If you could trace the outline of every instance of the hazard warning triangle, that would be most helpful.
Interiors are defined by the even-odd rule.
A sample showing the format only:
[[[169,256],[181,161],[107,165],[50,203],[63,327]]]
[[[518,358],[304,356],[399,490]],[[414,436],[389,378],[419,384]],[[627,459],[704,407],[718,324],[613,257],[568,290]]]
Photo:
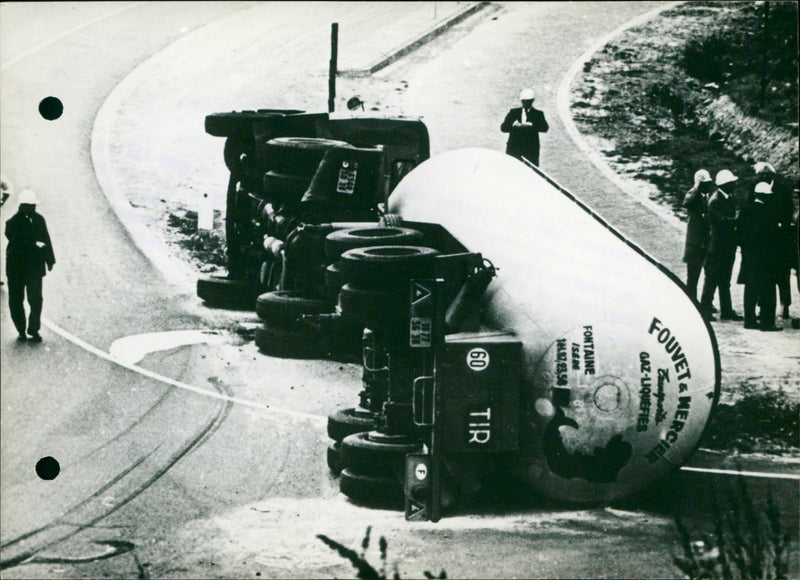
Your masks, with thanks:
[[[431,295],[431,291],[427,288],[416,282],[413,282],[412,292],[412,296],[411,298],[412,304],[418,304],[429,299]]]

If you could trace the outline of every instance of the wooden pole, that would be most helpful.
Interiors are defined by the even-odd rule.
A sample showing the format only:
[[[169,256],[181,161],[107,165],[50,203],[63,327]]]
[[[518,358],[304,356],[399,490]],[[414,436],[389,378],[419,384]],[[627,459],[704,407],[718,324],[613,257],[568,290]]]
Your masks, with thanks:
[[[336,89],[337,62],[338,58],[338,23],[332,23],[331,30],[331,55],[329,69],[329,80],[328,103],[328,112],[330,113],[334,112],[335,105]]]

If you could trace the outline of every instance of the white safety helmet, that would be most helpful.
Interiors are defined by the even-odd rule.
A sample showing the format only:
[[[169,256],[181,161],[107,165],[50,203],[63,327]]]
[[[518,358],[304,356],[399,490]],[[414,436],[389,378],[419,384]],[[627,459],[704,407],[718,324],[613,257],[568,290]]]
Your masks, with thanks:
[[[773,193],[771,184],[766,182],[759,182],[755,187],[754,192],[757,194],[771,194]]]
[[[724,169],[716,174],[715,182],[717,186],[721,186],[738,180],[738,177],[733,174],[730,170]]]
[[[767,162],[756,162],[753,167],[755,174],[769,173],[774,175],[776,172],[774,166]]]
[[[521,90],[520,96],[520,100],[522,101],[527,100],[534,100],[534,94],[533,90],[529,88],[526,88]]]
[[[34,191],[29,189],[24,189],[26,190],[21,191],[18,197],[18,204],[26,204],[35,205],[39,203],[39,200]]]
[[[696,187],[703,182],[711,182],[712,180],[709,172],[704,169],[699,169],[694,175],[694,182]]]

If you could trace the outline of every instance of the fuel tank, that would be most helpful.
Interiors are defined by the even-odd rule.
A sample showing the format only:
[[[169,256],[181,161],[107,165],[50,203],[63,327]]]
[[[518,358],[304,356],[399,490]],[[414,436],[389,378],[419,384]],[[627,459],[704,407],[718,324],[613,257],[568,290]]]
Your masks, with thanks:
[[[537,169],[500,152],[481,149],[461,149],[440,154],[419,165],[402,180],[391,197],[390,211],[408,220],[441,224],[470,251],[481,253],[499,269],[485,295],[481,315],[484,325],[516,333],[523,344],[523,371],[521,400],[520,451],[513,469],[539,493],[560,500],[585,503],[603,503],[632,494],[684,464],[696,448],[719,395],[719,358],[715,335],[676,276],[627,239],[575,197]]]

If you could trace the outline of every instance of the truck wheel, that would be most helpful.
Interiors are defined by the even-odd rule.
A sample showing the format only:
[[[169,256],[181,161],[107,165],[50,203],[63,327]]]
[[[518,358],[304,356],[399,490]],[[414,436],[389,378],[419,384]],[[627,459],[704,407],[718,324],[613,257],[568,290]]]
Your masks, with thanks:
[[[275,201],[281,203],[298,203],[309,186],[311,180],[310,176],[295,175],[276,172],[274,171],[267,171],[263,177],[263,190],[265,197],[271,201]]]
[[[241,245],[240,235],[241,229],[240,213],[237,187],[239,180],[236,173],[231,172],[227,188],[226,203],[225,230],[226,230],[226,252],[228,259],[228,270],[234,277],[239,277],[243,270],[243,262],[240,251]]]
[[[223,154],[225,164],[231,173],[240,173],[242,164],[241,159],[247,148],[246,143],[240,138],[231,136],[227,138],[224,145]]]
[[[370,504],[388,504],[401,509],[404,498],[404,493],[401,483],[395,478],[363,474],[354,472],[346,468],[340,472],[340,491],[345,495],[354,500]]]
[[[365,409],[349,408],[344,408],[328,416],[327,433],[330,438],[337,442],[341,442],[346,437],[358,433],[374,430],[376,426],[373,414]]]
[[[348,283],[342,286],[339,295],[339,307],[343,317],[356,321],[371,329],[402,321],[405,316],[407,309],[406,302],[408,294],[408,289],[389,290],[365,288]]]
[[[280,171],[286,171],[296,175],[313,176],[326,151],[332,148],[348,145],[342,141],[317,138],[297,137],[279,137],[269,140],[265,145],[266,165]]]
[[[424,235],[417,230],[397,227],[377,227],[373,228],[354,228],[335,231],[327,235],[325,239],[325,252],[328,262],[332,262],[338,259],[343,252],[354,248],[376,246],[404,245],[411,246],[420,244]]]
[[[344,280],[341,271],[336,263],[327,265],[324,275],[325,279],[326,296],[335,304],[340,291],[344,284]]]
[[[282,263],[275,260],[267,260],[262,262],[259,280],[262,288],[268,289],[268,291],[277,290],[279,286],[282,268]]]
[[[213,277],[197,279],[197,294],[208,306],[235,309],[243,309],[252,310],[255,306],[258,290],[254,284],[240,280],[236,280],[225,277]]]
[[[361,473],[393,473],[400,474],[404,472],[406,454],[419,452],[422,444],[415,442],[410,444],[405,438],[398,438],[400,442],[377,440],[370,437],[372,432],[363,432],[350,435],[342,440],[341,449],[341,460],[343,466],[353,471]]]
[[[269,327],[256,328],[255,339],[255,344],[263,354],[281,358],[297,358],[301,359],[320,358],[325,354],[319,343],[319,339],[312,330],[304,327],[283,327],[279,326]]]
[[[340,260],[340,267],[347,281],[370,287],[378,287],[382,288],[393,287],[407,291],[407,281],[414,277],[423,278],[434,277],[434,258],[440,253],[433,248],[423,247],[398,245],[400,246],[380,246],[361,248],[354,248],[343,253]]]
[[[256,304],[256,311],[259,317],[268,321],[280,323],[295,322],[300,316],[325,313],[330,311],[330,306],[323,300],[306,298],[289,291],[278,290],[265,293],[257,297]]]
[[[327,464],[331,472],[337,475],[340,473],[342,468],[341,463],[341,442],[332,442],[327,448]]]

